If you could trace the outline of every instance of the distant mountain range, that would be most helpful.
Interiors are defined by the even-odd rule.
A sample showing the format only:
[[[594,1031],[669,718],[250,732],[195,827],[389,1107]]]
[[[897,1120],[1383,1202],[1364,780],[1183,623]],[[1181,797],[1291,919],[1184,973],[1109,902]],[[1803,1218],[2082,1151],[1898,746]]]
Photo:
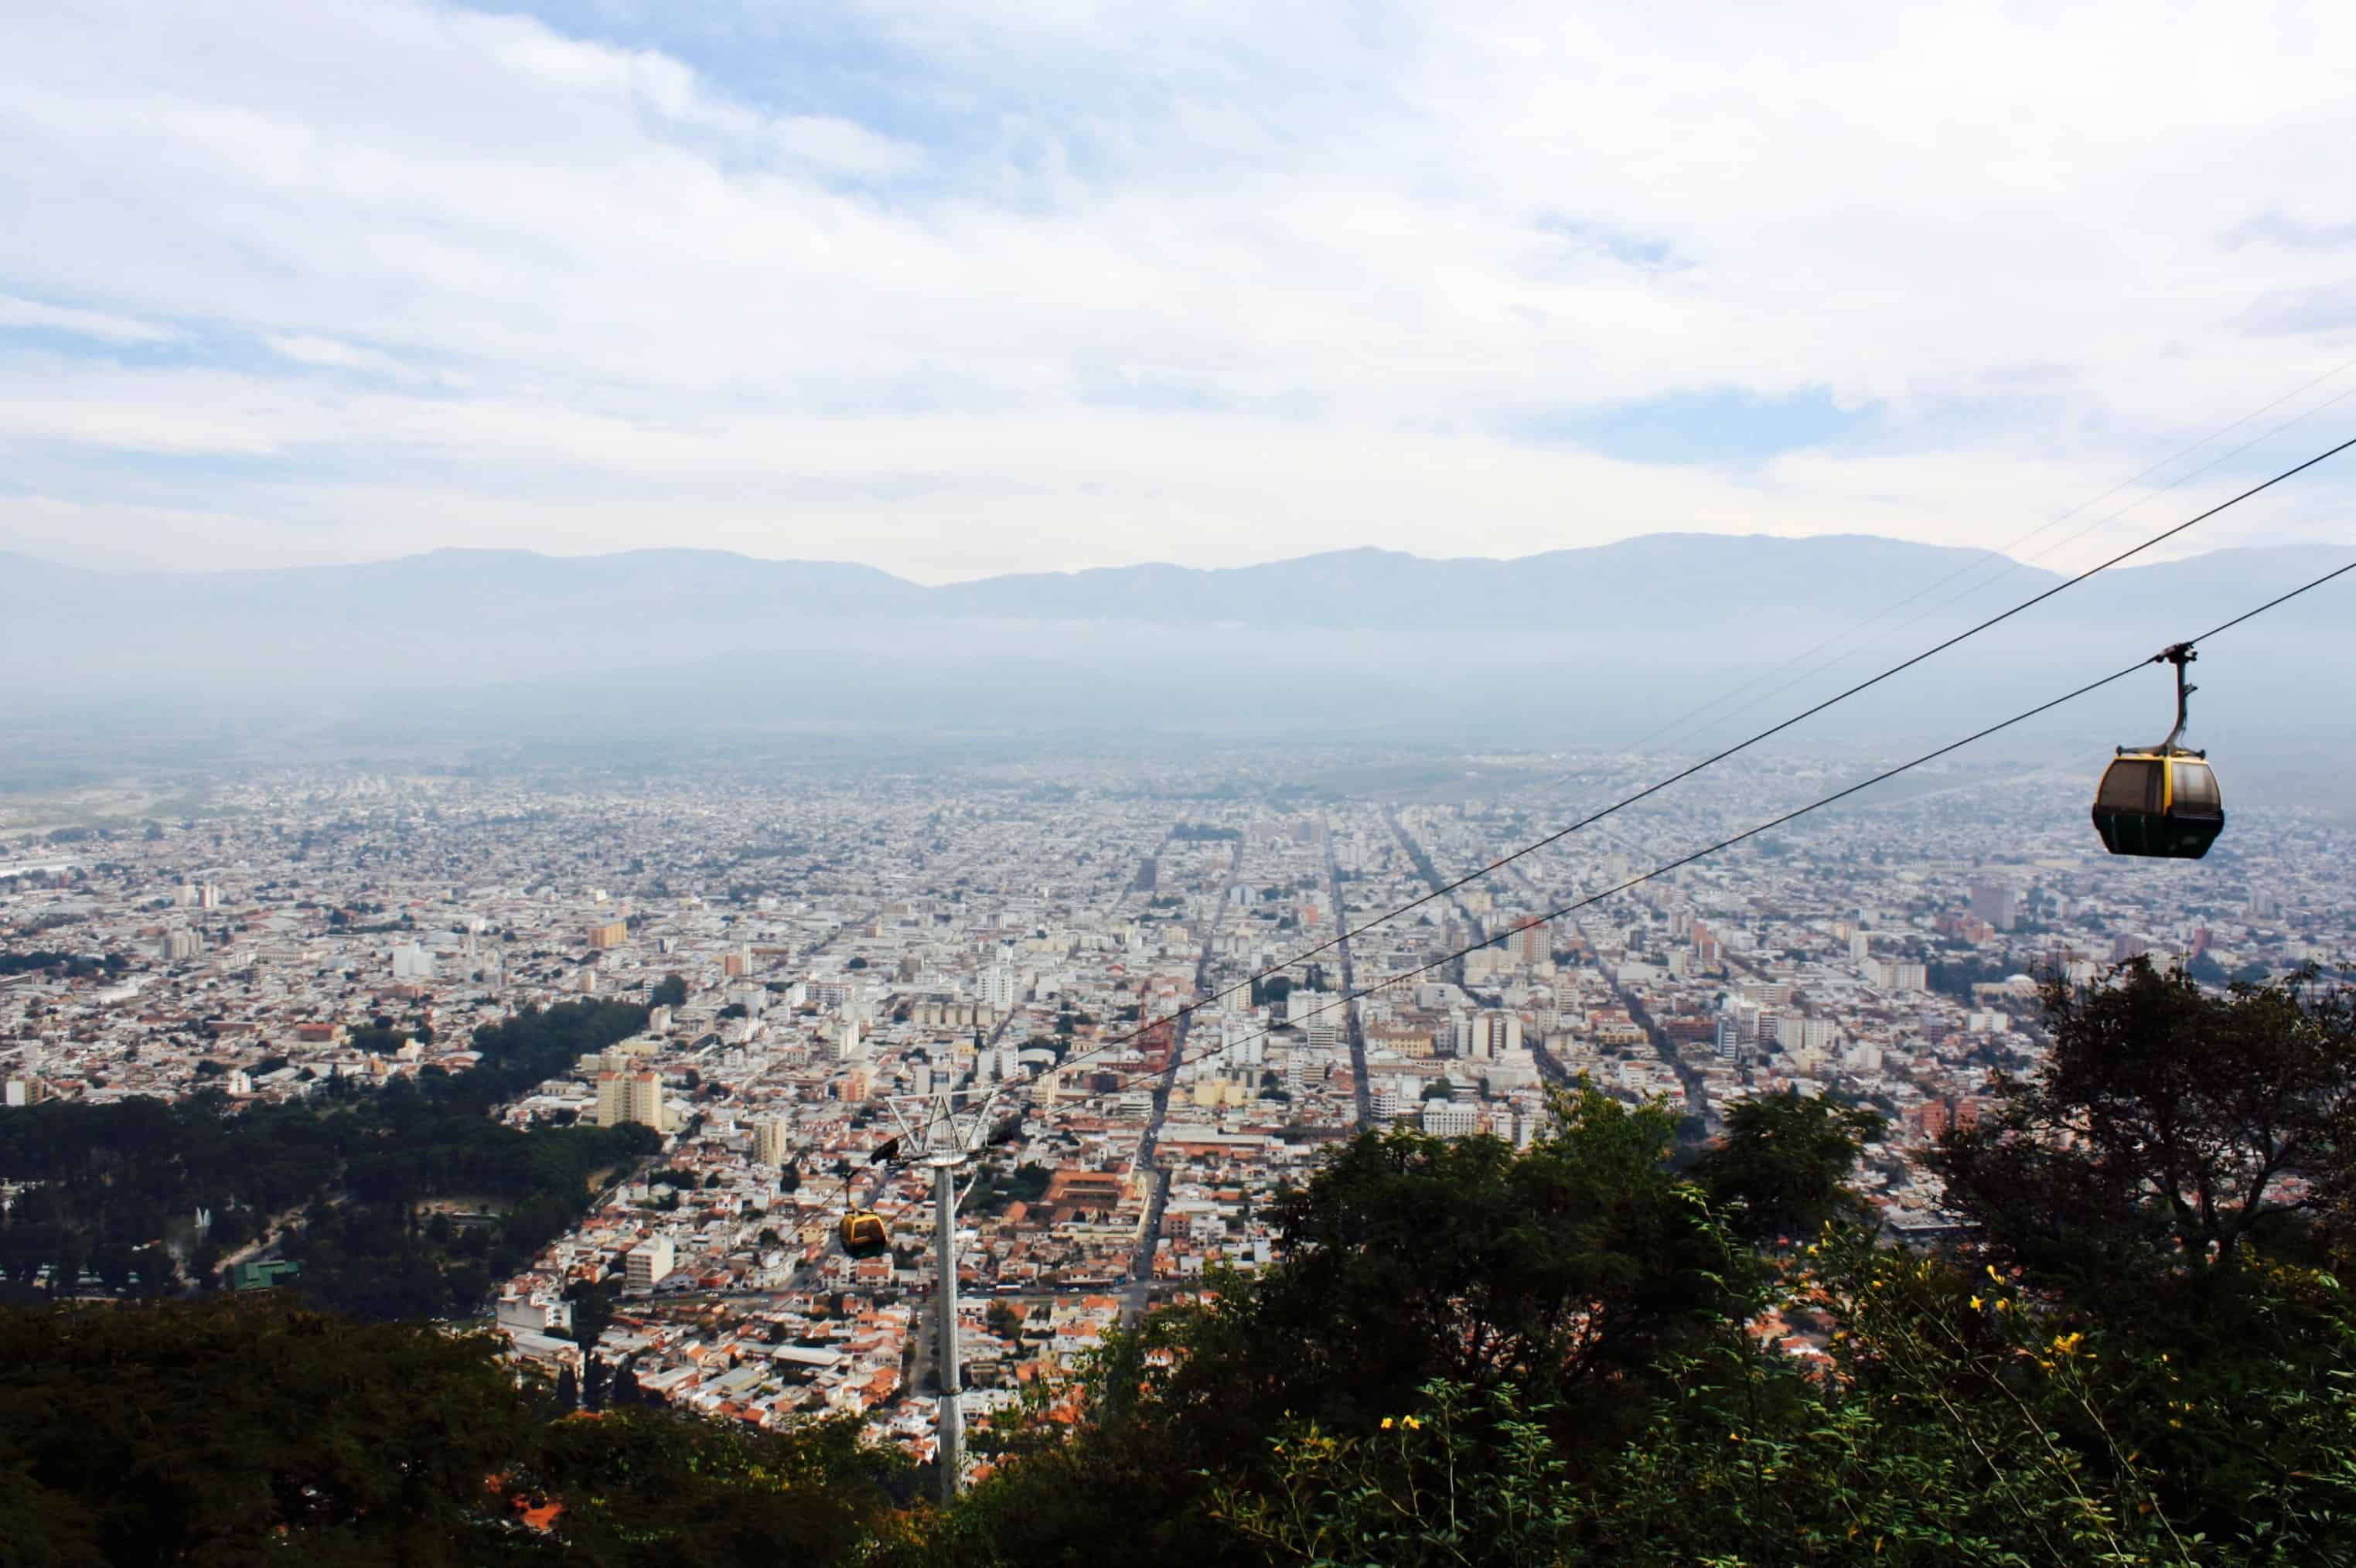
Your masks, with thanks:
[[[214,571],[91,571],[0,550],[0,599],[35,616],[163,615],[177,632],[197,632],[211,618],[268,615],[281,624],[432,621],[439,630],[473,616],[688,615],[705,625],[739,617],[756,626],[778,617],[1089,621],[1386,628],[1407,624],[1489,629],[1511,623],[1647,626],[1673,607],[1722,606],[1738,613],[1852,613],[1901,590],[1926,589],[1926,603],[1999,577],[2016,598],[2062,581],[2060,574],[1981,551],[1863,536],[1781,537],[1666,533],[1515,559],[1429,558],[1368,547],[1226,570],[1152,563],[1060,573],[1023,573],[930,588],[855,563],[761,559],[711,549],[652,549],[597,556],[548,556],[522,550],[453,549],[366,564]],[[2225,550],[2156,566],[2121,566],[2105,579],[2104,597],[2162,601],[2184,585],[2265,577],[2279,566],[2329,557],[2329,546]]]
[[[1223,571],[1154,564],[924,586],[868,567],[665,548],[585,558],[462,549],[360,565],[209,572],[92,571],[0,551],[0,700],[17,712],[137,694],[168,703],[331,702],[359,711],[571,714],[573,721],[939,724],[1020,711],[1025,723],[1285,726],[1449,717],[1535,731],[1591,720],[1618,730],[1749,680],[1764,691],[1854,649],[1798,693],[1890,661],[2064,580],[2055,572],[1974,551],[1874,538],[1660,534],[1514,560],[1433,559],[1365,548]],[[2322,547],[2223,550],[2171,563],[2115,568],[1929,666],[1886,722],[1911,721],[2014,677],[2081,676],[2226,619],[2356,553]],[[2356,574],[2242,631],[2218,653],[2217,683],[2265,688],[2278,719],[2320,703],[2342,720],[2356,665]]]

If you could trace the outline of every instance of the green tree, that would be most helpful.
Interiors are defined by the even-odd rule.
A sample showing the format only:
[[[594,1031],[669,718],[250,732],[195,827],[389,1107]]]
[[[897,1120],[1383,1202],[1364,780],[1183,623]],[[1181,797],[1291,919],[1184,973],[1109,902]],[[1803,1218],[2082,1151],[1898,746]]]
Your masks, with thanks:
[[[572,1323],[571,1337],[585,1352],[594,1348],[615,1317],[615,1288],[610,1282],[573,1280],[563,1288],[562,1298],[572,1304]]]
[[[1869,1208],[1849,1184],[1862,1145],[1879,1138],[1882,1124],[1878,1115],[1820,1096],[1811,1098],[1789,1092],[1741,1101],[1727,1112],[1725,1136],[1696,1160],[1690,1173],[1718,1211],[1746,1239],[1754,1242],[1812,1237],[1828,1221],[1856,1222],[1867,1217]]]
[[[2356,1128],[2356,1003],[2346,991],[2317,987],[2312,972],[2220,996],[2138,958],[2122,966],[2107,985],[2078,988],[2050,982],[2042,996],[2052,1043],[2044,1063],[2027,1080],[2000,1082],[1997,1114],[1947,1134],[1933,1158],[1954,1204],[1982,1228],[1987,1252],[2097,1299],[2132,1280],[2168,1284],[2234,1268],[2253,1244],[2298,1249],[2310,1242],[2318,1212],[2351,1193],[2349,1134]]]
[[[904,1466],[866,1445],[856,1421],[840,1419],[781,1433],[758,1432],[740,1424],[691,1421],[636,1405],[608,1410],[600,1419],[562,1421],[551,1427],[532,1461],[514,1479],[566,1504],[554,1524],[564,1563],[589,1568],[735,1568],[742,1563],[784,1562],[822,1564],[862,1560],[904,1535],[891,1507],[891,1490]]]
[[[249,1561],[268,1552],[292,1560],[466,1564],[487,1560],[498,1508],[485,1483],[526,1446],[529,1410],[488,1339],[423,1328],[362,1325],[274,1300],[0,1313],[0,1492],[12,1493],[0,1561],[137,1563]]]
[[[1607,1445],[1640,1420],[1654,1366],[1748,1301],[1755,1271],[1708,1218],[1701,1195],[1670,1170],[1676,1116],[1659,1104],[1632,1109],[1591,1090],[1559,1098],[1554,1132],[1522,1153],[1491,1136],[1441,1140],[1407,1130],[1363,1134],[1331,1153],[1305,1189],[1280,1194],[1272,1206],[1281,1258],[1257,1276],[1220,1275],[1209,1304],[1154,1314],[1108,1347],[1087,1380],[1089,1423],[1068,1442],[1047,1430],[1003,1436],[1011,1459],[958,1518],[1005,1561],[1081,1563],[1116,1550],[1139,1562],[1236,1561],[1243,1546],[1206,1505],[1205,1475],[1265,1486],[1268,1436],[1298,1421],[1334,1433],[1368,1434],[1435,1378],[1547,1406],[1557,1430],[1582,1447]]]
[[[1843,1326],[1826,1369],[1814,1372],[1726,1323],[1708,1343],[1669,1363],[1669,1385],[1633,1439],[1607,1456],[1580,1455],[1504,1386],[1482,1395],[1438,1381],[1370,1435],[1340,1434],[1296,1420],[1269,1436],[1269,1479],[1219,1486],[1212,1508],[1269,1563],[1687,1568],[1693,1564],[1822,1564],[1855,1568],[2089,1563],[2217,1564],[2221,1568],[2350,1561],[2356,1549],[2356,1335],[2338,1287],[2312,1275],[2277,1280],[2267,1292],[2280,1309],[2329,1321],[2329,1374],[2318,1383],[2279,1366],[2215,1403],[2187,1401],[2167,1356],[2056,1325],[2027,1293],[1936,1260],[1875,1248],[1862,1231],[1827,1236],[1789,1284]],[[2275,1472],[2233,1492],[2231,1512],[2206,1520],[2183,1494],[2202,1460],[2189,1445],[2159,1449],[2126,1435],[2126,1423],[2145,1403],[2188,1413],[2173,1422],[2266,1445]]]

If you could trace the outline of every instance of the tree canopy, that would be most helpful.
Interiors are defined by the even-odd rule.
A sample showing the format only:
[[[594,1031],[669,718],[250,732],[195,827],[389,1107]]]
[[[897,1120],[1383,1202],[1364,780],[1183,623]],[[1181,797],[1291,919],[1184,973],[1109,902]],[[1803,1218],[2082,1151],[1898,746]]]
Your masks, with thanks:
[[[291,1562],[462,1568],[508,1563],[611,1568],[782,1561],[848,1562],[854,1543],[892,1536],[887,1486],[898,1466],[839,1421],[778,1435],[636,1407],[568,1419],[550,1391],[511,1374],[493,1338],[421,1326],[363,1324],[275,1298],[0,1312],[0,1563],[244,1563],[266,1554]]]

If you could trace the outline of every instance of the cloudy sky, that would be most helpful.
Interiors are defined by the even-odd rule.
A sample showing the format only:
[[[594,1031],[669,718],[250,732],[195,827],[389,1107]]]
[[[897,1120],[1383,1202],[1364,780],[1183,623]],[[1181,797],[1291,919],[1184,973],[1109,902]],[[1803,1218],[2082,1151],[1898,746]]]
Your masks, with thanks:
[[[2355,5],[1540,5],[899,0],[594,0],[521,9],[328,0],[80,0],[0,6],[0,546],[90,565],[230,566],[366,560],[456,544],[584,552],[675,544],[869,562],[923,581],[1154,560],[1223,566],[1365,543],[1440,554],[1515,555],[1661,530],[1879,533],[2081,561],[2356,431]],[[2196,541],[2356,539],[2356,453]]]

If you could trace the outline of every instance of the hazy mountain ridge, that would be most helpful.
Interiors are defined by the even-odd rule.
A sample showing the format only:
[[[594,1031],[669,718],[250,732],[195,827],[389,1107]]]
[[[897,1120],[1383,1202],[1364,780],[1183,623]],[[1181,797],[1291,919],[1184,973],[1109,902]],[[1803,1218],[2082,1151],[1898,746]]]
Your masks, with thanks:
[[[0,553],[0,699],[12,711],[95,722],[102,706],[142,701],[195,728],[273,705],[393,736],[435,729],[702,733],[807,725],[963,731],[994,727],[1439,732],[1512,740],[1652,733],[1665,720],[1740,687],[1753,689],[1731,712],[1792,710],[2064,581],[2058,573],[1973,551],[1881,539],[1661,534],[1514,560],[1430,559],[1369,548],[1213,571],[1153,564],[926,587],[857,563],[757,560],[721,551],[659,549],[584,558],[459,549],[362,565],[196,573],[95,571]],[[1809,727],[1812,734],[1948,731],[1965,715],[1996,716],[2222,622],[2343,562],[2356,549],[2234,549],[2155,566],[2122,566],[2054,597]],[[2356,682],[2356,657],[2339,633],[2356,611],[2354,574],[2233,634],[2201,667],[2203,720],[2345,725],[2333,694]],[[2127,738],[2165,728],[2155,694],[2128,682],[2068,722]]]
[[[1895,575],[1929,581],[1953,572],[1958,584],[2002,572],[2031,588],[2059,581],[2058,574],[1979,551],[1865,536],[1783,537],[1665,533],[1513,559],[1425,557],[1368,547],[1232,568],[1196,569],[1155,562],[1066,572],[1021,573],[928,587],[859,563],[750,557],[723,550],[656,548],[594,556],[551,556],[525,550],[457,549],[359,564],[200,571],[96,571],[0,550],[9,581],[67,596],[187,608],[367,608],[389,613],[421,603],[506,603],[510,608],[613,600],[647,603],[700,593],[721,604],[814,596],[824,609],[1004,619],[1149,619],[1176,623],[1251,621],[1272,614],[1313,615],[1323,624],[1380,624],[1407,608],[1468,624],[1491,624],[1497,613],[1547,613],[1566,591],[1590,598],[1593,607],[1623,606],[1665,592],[1740,592],[1760,603],[1800,607],[1856,588],[1884,589]]]

